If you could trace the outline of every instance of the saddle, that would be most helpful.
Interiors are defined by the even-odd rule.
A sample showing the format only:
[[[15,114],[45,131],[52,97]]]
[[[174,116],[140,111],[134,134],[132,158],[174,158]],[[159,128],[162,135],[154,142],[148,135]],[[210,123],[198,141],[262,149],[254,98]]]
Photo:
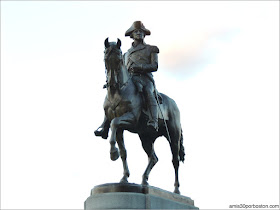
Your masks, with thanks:
[[[157,108],[158,110],[158,119],[167,120],[169,120],[168,114],[166,110],[165,106],[163,102],[163,98],[161,94],[161,93],[158,92],[157,89],[155,89],[154,94],[154,96],[158,104]],[[137,90],[139,95],[140,93],[143,103],[142,113],[148,117],[150,120],[152,117],[150,111],[148,108],[146,101],[146,100],[142,91],[139,91],[138,87]]]
[[[158,108],[158,119],[165,120],[169,120],[168,114],[167,111],[166,106],[163,102],[163,99],[160,93],[156,91],[154,92],[155,96],[159,99],[156,101],[160,101],[158,103],[157,110]],[[138,92],[141,96],[143,101],[144,101],[144,105],[142,109],[142,113],[145,115],[150,119],[152,118],[150,111],[148,108],[147,104],[145,102],[145,98],[143,94],[143,93]],[[157,97],[156,95],[157,93]]]

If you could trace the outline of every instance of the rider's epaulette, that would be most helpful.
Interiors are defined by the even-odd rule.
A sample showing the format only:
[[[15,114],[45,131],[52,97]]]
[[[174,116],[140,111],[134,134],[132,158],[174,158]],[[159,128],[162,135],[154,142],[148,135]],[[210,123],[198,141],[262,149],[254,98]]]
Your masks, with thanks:
[[[151,51],[153,53],[159,53],[159,48],[156,46],[154,46],[150,45]]]

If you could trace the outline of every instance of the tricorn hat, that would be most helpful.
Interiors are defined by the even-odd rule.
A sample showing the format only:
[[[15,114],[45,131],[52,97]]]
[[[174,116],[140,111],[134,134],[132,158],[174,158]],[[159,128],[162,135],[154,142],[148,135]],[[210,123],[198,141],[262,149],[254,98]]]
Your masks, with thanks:
[[[147,29],[145,27],[141,21],[135,21],[129,29],[125,32],[125,36],[130,36],[133,32],[134,30],[138,29],[142,29],[144,31],[145,35],[149,35],[152,33]]]

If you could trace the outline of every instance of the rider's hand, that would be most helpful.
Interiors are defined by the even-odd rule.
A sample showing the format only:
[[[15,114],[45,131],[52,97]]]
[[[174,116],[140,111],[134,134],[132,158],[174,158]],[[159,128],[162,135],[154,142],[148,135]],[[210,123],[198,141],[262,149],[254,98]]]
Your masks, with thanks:
[[[130,69],[132,72],[137,72],[135,73],[140,72],[141,72],[142,69],[141,66],[134,64],[133,64]]]

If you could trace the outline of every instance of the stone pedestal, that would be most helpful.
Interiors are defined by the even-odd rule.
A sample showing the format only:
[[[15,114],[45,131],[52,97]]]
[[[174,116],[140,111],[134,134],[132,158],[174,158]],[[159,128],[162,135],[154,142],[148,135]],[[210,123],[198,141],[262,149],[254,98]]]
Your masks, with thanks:
[[[128,184],[116,183],[109,184],[105,184],[96,186],[91,190],[91,196],[85,201],[84,206],[84,210],[103,209],[199,209],[194,206],[194,201],[188,197],[169,192],[161,189],[149,186],[144,186],[136,184],[126,183]]]

